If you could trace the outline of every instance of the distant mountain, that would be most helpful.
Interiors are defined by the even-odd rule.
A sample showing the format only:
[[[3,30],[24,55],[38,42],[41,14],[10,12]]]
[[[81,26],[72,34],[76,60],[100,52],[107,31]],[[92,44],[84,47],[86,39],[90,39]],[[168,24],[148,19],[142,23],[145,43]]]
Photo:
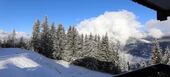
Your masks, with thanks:
[[[124,50],[128,51],[126,52],[132,55],[141,57],[146,58],[150,58],[152,47],[153,42],[154,38],[150,37],[146,37],[148,38],[138,39],[134,38],[130,38],[127,42],[126,46],[125,44]],[[162,50],[165,51],[166,47],[169,47],[170,49],[170,36],[163,36],[163,37],[158,39],[158,41]]]
[[[26,39],[29,39],[31,37],[30,34],[23,32],[16,32],[16,37],[17,39],[23,37]],[[10,35],[12,35],[12,32],[10,32],[0,31],[0,40],[3,40],[9,38]]]

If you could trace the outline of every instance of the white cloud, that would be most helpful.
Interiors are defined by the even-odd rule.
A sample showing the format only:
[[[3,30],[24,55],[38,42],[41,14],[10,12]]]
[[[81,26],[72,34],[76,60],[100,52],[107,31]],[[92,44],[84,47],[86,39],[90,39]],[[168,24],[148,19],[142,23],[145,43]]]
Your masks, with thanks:
[[[140,30],[142,26],[137,20],[136,18],[137,18],[133,13],[125,10],[121,10],[121,11],[110,12],[106,12],[103,14],[96,17],[91,18],[87,19],[84,20],[79,23],[77,27],[80,33],[87,34],[91,33],[96,34],[103,35],[107,32],[111,39],[114,38],[115,38],[120,41],[121,41],[122,44],[125,44],[127,39],[130,37],[140,38],[144,37],[144,33]]]
[[[164,21],[154,20],[149,20],[146,25],[147,25],[147,31],[150,33],[148,34],[154,37],[157,38],[163,37],[161,36],[165,35],[170,35],[170,18],[167,18],[169,19]]]
[[[160,38],[164,35],[160,29],[152,28],[150,29],[149,30],[148,35],[153,37],[156,38]]]
[[[0,33],[4,32],[1,28],[0,30]]]

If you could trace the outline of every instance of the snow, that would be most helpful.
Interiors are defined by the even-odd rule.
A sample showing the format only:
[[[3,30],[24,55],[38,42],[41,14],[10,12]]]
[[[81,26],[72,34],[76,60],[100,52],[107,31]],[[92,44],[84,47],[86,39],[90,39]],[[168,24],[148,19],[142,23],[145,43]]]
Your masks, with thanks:
[[[93,71],[80,67],[72,65],[70,65],[70,63],[63,61],[57,61],[50,59],[47,58],[35,52],[22,49],[16,48],[0,48],[0,76],[5,77],[112,77],[112,75],[104,73]]]
[[[148,43],[152,43],[149,41],[144,39],[140,39],[141,42]]]

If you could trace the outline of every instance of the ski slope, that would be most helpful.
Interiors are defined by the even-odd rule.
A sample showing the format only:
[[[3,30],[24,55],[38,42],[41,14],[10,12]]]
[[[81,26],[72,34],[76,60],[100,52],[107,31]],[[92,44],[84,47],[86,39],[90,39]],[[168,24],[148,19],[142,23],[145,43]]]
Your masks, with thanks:
[[[84,68],[72,65],[69,65],[69,63],[64,61],[55,61],[51,59],[49,59],[41,55],[36,53],[36,52],[26,50],[17,48],[0,48],[0,76],[3,77],[112,77],[112,75],[107,74],[99,72],[92,71]]]

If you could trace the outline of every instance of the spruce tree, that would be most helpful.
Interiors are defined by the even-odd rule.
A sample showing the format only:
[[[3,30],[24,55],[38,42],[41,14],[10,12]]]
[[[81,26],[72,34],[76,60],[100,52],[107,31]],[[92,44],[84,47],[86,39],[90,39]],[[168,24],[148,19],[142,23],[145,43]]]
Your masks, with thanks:
[[[162,62],[163,64],[167,64],[169,62],[170,56],[170,51],[169,47],[167,47],[162,58]]]
[[[64,55],[65,45],[66,40],[65,31],[63,25],[61,23],[58,25],[57,32],[57,37],[55,43],[56,44],[54,48],[55,48],[54,58],[55,56],[55,58],[60,60],[63,59]]]
[[[87,34],[86,34],[84,40],[83,49],[82,53],[83,55],[82,54],[83,57],[88,56],[89,51],[90,47],[89,49],[90,46],[90,43],[88,42],[90,42]]]
[[[50,48],[51,50],[49,51],[52,51],[52,58],[56,59],[55,56],[55,52],[57,52],[57,48],[56,50],[57,46],[57,41],[58,43],[57,37],[57,33],[56,28],[54,22],[51,24],[50,33],[50,38],[51,36],[50,41]]]
[[[99,51],[99,56],[101,60],[109,62],[110,60],[109,56],[110,57],[109,43],[108,37],[106,32],[105,36],[102,37],[101,46],[100,53]]]
[[[40,50],[41,48],[41,44],[40,46],[41,42],[40,44],[41,41],[40,36],[40,21],[38,20],[36,20],[33,27],[32,37],[31,41],[32,49],[37,52],[38,52],[42,51]]]
[[[50,37],[51,39],[50,34],[50,30],[48,24],[48,17],[46,16],[44,21],[42,25],[42,29],[41,40],[42,54],[43,54],[48,57],[52,57],[52,52],[50,48],[51,44],[50,46]]]
[[[97,48],[97,41],[96,43],[95,38],[92,34],[91,32],[88,38],[88,40],[86,40],[86,47],[85,45],[86,48],[84,52],[86,57],[90,57],[97,58],[98,49]]]
[[[12,33],[11,41],[13,49],[14,47],[15,49],[16,37],[16,33],[15,28]]]
[[[167,64],[170,65],[170,57]]]
[[[72,27],[70,26],[67,33],[67,42],[66,49],[67,47],[66,52],[68,56],[67,60],[68,59],[70,61],[74,61],[72,60],[76,59],[77,51],[78,43],[77,39],[78,41],[78,32],[76,28],[74,27]]]
[[[71,32],[72,34],[72,27],[70,25],[66,35],[66,48],[65,46],[66,49],[64,55],[65,55],[64,60],[69,61],[71,60],[71,54],[72,54],[71,50],[72,46],[71,47],[72,43],[72,39],[71,36],[72,38]]]
[[[26,49],[26,43],[23,37],[21,37],[18,44],[19,44],[19,48]]]
[[[84,35],[82,33],[81,35],[77,35],[77,39],[76,43],[77,47],[76,49],[76,53],[75,57],[78,59],[83,57],[82,54],[83,56],[82,51],[83,53],[83,47],[84,39]]]
[[[151,60],[151,64],[157,64],[161,63],[161,59],[162,55],[161,53],[162,51],[157,40],[155,40],[153,44],[152,53]]]

